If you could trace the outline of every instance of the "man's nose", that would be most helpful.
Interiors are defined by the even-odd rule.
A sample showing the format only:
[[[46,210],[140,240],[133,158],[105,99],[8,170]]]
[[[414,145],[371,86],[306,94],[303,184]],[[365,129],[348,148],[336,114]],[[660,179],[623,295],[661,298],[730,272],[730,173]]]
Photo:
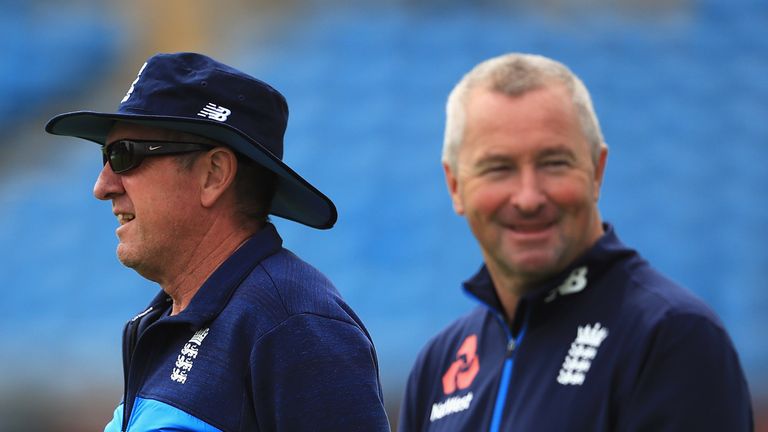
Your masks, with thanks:
[[[114,173],[108,163],[104,165],[104,166],[98,176],[93,189],[93,195],[100,200],[110,200],[115,196],[124,193],[121,176]]]
[[[534,168],[521,170],[517,189],[511,197],[514,206],[523,214],[533,214],[539,211],[545,205],[546,198],[542,188],[541,180]]]

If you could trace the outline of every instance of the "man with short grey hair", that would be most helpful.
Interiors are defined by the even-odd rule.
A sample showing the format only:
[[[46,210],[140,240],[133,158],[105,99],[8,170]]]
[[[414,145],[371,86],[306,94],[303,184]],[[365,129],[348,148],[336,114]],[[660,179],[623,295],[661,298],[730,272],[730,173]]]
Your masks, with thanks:
[[[736,351],[721,322],[703,302],[655,270],[637,252],[621,243],[612,225],[603,222],[597,207],[608,152],[586,87],[566,66],[545,57],[525,54],[509,54],[480,63],[462,79],[449,96],[443,156],[445,176],[455,212],[465,217],[481,248],[484,264],[463,288],[480,305],[435,336],[420,353],[409,377],[399,423],[400,432],[427,431],[752,431],[753,423],[749,392]]]

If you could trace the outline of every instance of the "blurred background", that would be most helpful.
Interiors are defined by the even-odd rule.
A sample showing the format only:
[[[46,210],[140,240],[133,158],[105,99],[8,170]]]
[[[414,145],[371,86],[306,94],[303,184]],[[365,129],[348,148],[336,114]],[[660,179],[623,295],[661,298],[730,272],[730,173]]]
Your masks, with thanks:
[[[610,151],[600,211],[624,239],[668,275],[687,286],[717,311],[733,338],[746,371],[754,401],[758,431],[768,431],[768,167],[768,4],[763,0],[462,0],[259,1],[139,0],[131,2],[84,0],[0,0],[0,300],[0,431],[97,431],[108,421],[122,391],[120,344],[122,324],[145,306],[159,288],[121,266],[115,258],[116,224],[108,203],[95,201],[90,192],[102,162],[96,144],[44,134],[43,125],[53,114],[78,109],[114,110],[147,57],[157,52],[201,51],[267,81],[286,94],[291,110],[284,160],[337,203],[340,215],[336,228],[321,232],[275,218],[287,246],[327,274],[366,323],[377,346],[390,420],[395,428],[404,381],[416,355],[428,338],[473,305],[462,293],[459,284],[477,269],[482,259],[464,220],[453,214],[439,164],[446,97],[455,82],[478,61],[513,50],[547,55],[568,64],[590,87]]]

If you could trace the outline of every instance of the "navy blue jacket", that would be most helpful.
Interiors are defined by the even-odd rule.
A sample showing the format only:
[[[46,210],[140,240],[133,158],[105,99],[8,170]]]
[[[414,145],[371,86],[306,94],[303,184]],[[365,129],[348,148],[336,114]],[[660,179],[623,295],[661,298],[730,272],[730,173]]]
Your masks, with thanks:
[[[389,431],[378,374],[378,362],[372,341],[361,321],[343,301],[331,283],[315,269],[282,247],[282,241],[272,225],[267,225],[241,247],[209,277],[184,311],[175,316],[169,316],[171,301],[162,291],[146,310],[126,324],[124,335],[125,395],[106,431],[326,431]]]
[[[465,290],[482,304],[449,326],[431,341],[420,354],[409,377],[399,423],[400,432],[433,431],[752,431],[753,423],[750,396],[740,363],[729,336],[714,313],[694,296],[657,272],[638,254],[622,244],[608,224],[604,235],[588,252],[560,274],[520,300],[512,324],[507,323],[486,267],[464,284]]]

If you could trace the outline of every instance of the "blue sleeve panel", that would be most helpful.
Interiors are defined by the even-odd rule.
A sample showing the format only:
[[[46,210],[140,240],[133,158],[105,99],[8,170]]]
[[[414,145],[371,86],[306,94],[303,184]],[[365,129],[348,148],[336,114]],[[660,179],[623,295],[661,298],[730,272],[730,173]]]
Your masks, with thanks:
[[[121,427],[123,419],[123,410],[124,406],[121,402],[114,411],[112,420],[105,426],[104,432],[121,432]]]
[[[181,410],[165,403],[149,399],[137,398],[134,404],[133,411],[128,427],[127,432],[142,432],[157,431],[180,432],[220,432],[222,431]],[[106,426],[104,432],[120,432],[121,425],[123,420],[123,404],[119,405],[114,414],[113,420]]]

